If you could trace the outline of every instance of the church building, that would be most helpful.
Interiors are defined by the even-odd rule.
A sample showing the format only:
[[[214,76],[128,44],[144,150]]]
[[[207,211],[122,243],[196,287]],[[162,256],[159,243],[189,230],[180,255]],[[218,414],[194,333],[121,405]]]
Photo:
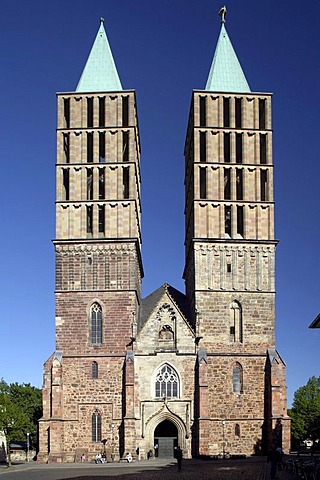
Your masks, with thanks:
[[[140,142],[135,91],[123,89],[102,21],[75,92],[58,93],[57,158],[56,168],[55,307],[56,350],[44,364],[43,415],[39,423],[40,447],[38,459],[44,462],[74,462],[84,454],[91,460],[98,453],[105,453],[108,461],[117,461],[130,452],[137,460],[150,456],[173,457],[175,447],[182,446],[184,458],[264,454],[273,444],[289,451],[290,425],[286,402],[285,365],[275,347],[275,249],[271,101],[271,93],[252,93],[226,30],[226,7],[220,10],[221,28],[205,90],[193,90],[185,144],[185,294],[166,283],[145,298],[140,294],[143,275],[141,243]]]

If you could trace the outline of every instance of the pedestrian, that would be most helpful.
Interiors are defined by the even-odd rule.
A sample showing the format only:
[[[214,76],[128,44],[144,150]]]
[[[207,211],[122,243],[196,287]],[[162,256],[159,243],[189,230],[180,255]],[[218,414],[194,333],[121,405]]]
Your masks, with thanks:
[[[81,455],[81,461],[82,463],[86,461],[86,457],[84,453]]]
[[[182,463],[183,454],[181,449],[179,445],[175,451],[175,456],[177,460],[178,468],[179,471],[181,471]]]
[[[281,462],[282,458],[282,452],[281,448],[279,453],[279,450],[275,447],[273,447],[267,458],[267,462],[270,463],[270,477],[272,480],[276,478],[277,467],[278,467],[279,462]]]
[[[130,463],[133,461],[133,458],[130,452],[128,452],[126,456],[127,462]]]
[[[100,453],[98,453],[97,455],[96,453],[95,462],[97,464],[102,463],[102,457]]]

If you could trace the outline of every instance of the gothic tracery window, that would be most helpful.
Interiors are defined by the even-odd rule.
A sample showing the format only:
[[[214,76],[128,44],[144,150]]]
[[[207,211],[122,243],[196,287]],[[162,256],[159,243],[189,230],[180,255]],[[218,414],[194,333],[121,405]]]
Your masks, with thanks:
[[[91,308],[90,310],[91,328],[91,340],[92,344],[101,344],[102,342],[102,311],[101,307],[98,303],[94,303]]]
[[[155,396],[159,398],[164,397],[172,397],[177,398],[179,394],[178,389],[179,391],[179,381],[178,376],[175,370],[170,366],[166,364],[162,366],[156,376],[155,387]]]

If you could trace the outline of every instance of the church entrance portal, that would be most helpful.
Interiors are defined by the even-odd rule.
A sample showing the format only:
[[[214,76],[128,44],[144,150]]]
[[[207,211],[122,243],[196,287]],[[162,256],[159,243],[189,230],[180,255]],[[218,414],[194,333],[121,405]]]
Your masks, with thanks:
[[[177,427],[173,423],[168,420],[163,420],[156,428],[154,432],[154,447],[155,455],[161,458],[172,458],[174,455],[174,450],[178,445],[178,434]]]

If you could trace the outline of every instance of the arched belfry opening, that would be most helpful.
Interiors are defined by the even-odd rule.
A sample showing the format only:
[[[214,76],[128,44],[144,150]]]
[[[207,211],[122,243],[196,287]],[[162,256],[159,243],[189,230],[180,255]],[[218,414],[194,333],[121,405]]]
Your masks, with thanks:
[[[161,458],[170,458],[174,456],[174,448],[178,446],[178,430],[176,426],[169,420],[165,420],[158,424],[154,431],[154,445],[155,455]]]

